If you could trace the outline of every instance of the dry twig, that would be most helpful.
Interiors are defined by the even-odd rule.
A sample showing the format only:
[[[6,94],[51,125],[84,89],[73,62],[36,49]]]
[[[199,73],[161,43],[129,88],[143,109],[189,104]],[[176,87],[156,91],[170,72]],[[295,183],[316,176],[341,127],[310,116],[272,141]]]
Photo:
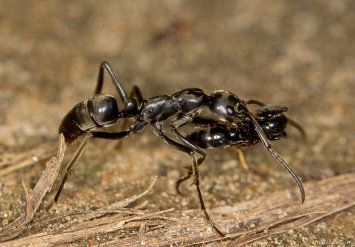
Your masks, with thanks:
[[[60,135],[59,140],[59,146],[58,150],[57,157],[52,157],[46,164],[46,168],[33,190],[28,187],[24,180],[22,182],[26,195],[26,212],[20,216],[14,221],[5,227],[0,230],[0,241],[5,241],[14,238],[24,231],[33,218],[35,213],[38,209],[41,204],[42,200],[45,195],[51,188],[54,182],[58,175],[65,151],[65,143],[63,135]]]
[[[51,156],[55,154],[55,145],[53,145],[53,142],[49,142],[38,146],[38,147],[32,149],[25,152],[17,153],[6,153],[1,155],[0,166],[1,170],[0,171],[0,177],[4,176],[10,173],[23,168],[36,164],[40,160],[44,160]]]

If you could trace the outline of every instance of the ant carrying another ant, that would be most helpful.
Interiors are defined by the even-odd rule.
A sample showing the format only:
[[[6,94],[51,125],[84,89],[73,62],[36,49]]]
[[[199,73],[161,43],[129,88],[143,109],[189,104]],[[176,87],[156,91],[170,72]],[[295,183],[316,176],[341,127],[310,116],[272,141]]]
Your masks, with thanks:
[[[221,90],[215,91],[208,95],[199,88],[187,88],[170,95],[161,95],[150,98],[144,100],[138,87],[134,86],[129,98],[109,63],[105,61],[100,65],[96,88],[92,97],[74,106],[63,119],[58,131],[63,134],[67,143],[71,143],[81,136],[85,136],[74,156],[67,166],[64,176],[52,203],[48,206],[47,211],[58,200],[67,178],[74,168],[84,151],[86,145],[91,138],[96,138],[116,140],[124,138],[144,130],[145,126],[149,123],[155,134],[171,147],[187,154],[192,158],[192,163],[189,167],[187,174],[177,181],[176,188],[178,193],[179,184],[192,176],[198,195],[202,211],[210,225],[221,237],[225,236],[215,225],[206,210],[199,186],[200,182],[199,167],[206,158],[206,154],[203,149],[209,148],[233,146],[240,147],[249,147],[261,142],[266,150],[290,173],[299,188],[303,204],[305,197],[305,193],[302,183],[297,175],[281,156],[272,149],[269,140],[277,140],[281,137],[286,137],[285,129],[288,122],[304,133],[301,127],[283,114],[288,108],[266,105],[256,100],[243,101],[231,92]],[[123,108],[119,109],[119,104],[114,96],[101,93],[104,79],[104,69],[108,72],[123,104]],[[102,128],[111,126],[121,119],[134,119],[133,123],[128,129],[117,132],[111,132],[101,131]],[[185,136],[179,132],[179,128],[190,123],[198,124],[201,128]],[[163,121],[171,119],[169,127],[177,140],[172,139],[165,134]],[[214,118],[201,117],[202,111],[206,106]],[[251,104],[255,104],[261,107],[254,114],[247,107]]]

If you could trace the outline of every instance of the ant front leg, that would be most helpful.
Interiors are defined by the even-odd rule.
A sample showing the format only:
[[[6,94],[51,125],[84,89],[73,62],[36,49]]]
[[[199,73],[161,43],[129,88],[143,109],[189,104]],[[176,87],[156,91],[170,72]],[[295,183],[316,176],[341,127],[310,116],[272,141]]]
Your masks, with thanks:
[[[206,153],[199,147],[194,143],[188,140],[180,134],[176,129],[184,125],[189,122],[191,122],[199,124],[209,125],[218,124],[213,119],[201,117],[196,117],[192,118],[189,116],[184,115],[180,115],[173,121],[172,122],[170,126],[172,131],[178,140],[193,150],[201,155],[201,157],[197,160],[196,165],[197,163],[197,167],[200,166],[205,159],[206,157]],[[182,194],[179,189],[180,184],[185,181],[187,180],[194,174],[192,166],[191,165],[188,170],[186,175],[185,175],[179,179],[176,183],[176,190],[178,194]],[[199,184],[199,174],[197,169],[197,172],[198,176],[194,176],[194,184]]]
[[[206,155],[205,151],[204,151],[192,142],[191,142],[187,140],[175,129],[175,131],[173,128],[173,132],[178,139],[179,140],[196,152],[200,154],[202,156],[196,161],[197,167],[198,167],[202,164],[206,157]],[[179,189],[180,184],[185,181],[189,179],[192,176],[190,175],[194,175],[194,184],[199,184],[199,180],[200,178],[198,170],[198,168],[196,173],[193,172],[193,170],[192,166],[188,168],[187,174],[183,176],[178,180],[176,182],[176,190],[178,194],[182,194]]]
[[[197,164],[199,165],[203,162],[206,157],[206,154],[204,150],[203,150],[194,143],[188,140],[183,136],[179,133],[177,129],[181,127],[190,122],[194,122],[194,118],[195,120],[201,119],[200,120],[204,121],[204,123],[209,124],[213,121],[212,120],[208,118],[201,118],[197,117],[193,118],[193,117],[186,115],[180,114],[176,119],[171,122],[170,127],[173,133],[178,140],[186,146],[190,147],[193,150],[197,153],[201,155],[201,156],[198,160]]]
[[[171,147],[177,150],[185,153],[189,155],[193,158],[194,154],[192,149],[173,140],[164,134],[163,127],[163,126],[160,121],[151,123],[154,133],[163,139],[163,141],[169,145]],[[182,194],[179,189],[179,184],[184,181],[190,178],[192,174],[192,169],[190,165],[188,168],[187,176],[186,174],[185,176],[180,178],[176,183],[176,189],[177,193],[181,195]]]

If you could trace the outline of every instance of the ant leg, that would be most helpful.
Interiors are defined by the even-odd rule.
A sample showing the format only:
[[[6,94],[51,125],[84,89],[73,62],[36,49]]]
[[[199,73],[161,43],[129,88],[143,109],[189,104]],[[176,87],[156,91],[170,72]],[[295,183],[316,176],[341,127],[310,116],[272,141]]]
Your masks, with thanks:
[[[295,171],[286,163],[278,153],[269,147],[265,147],[282,166],[290,173],[297,185],[300,191],[302,204],[304,203],[305,199],[305,192],[303,186],[303,185]]]
[[[94,138],[107,139],[111,140],[115,140],[122,139],[130,135],[143,130],[147,123],[147,122],[136,121],[129,129],[124,131],[118,132],[90,132],[93,139]]]
[[[186,175],[182,176],[179,180],[176,181],[176,186],[175,184],[177,194],[182,195],[183,195],[180,190],[179,187],[181,183],[187,180],[191,177],[192,173],[192,169],[193,168],[189,167]]]
[[[187,146],[197,153],[201,156],[197,161],[197,166],[200,166],[205,159],[206,158],[206,154],[204,150],[203,150],[194,143],[188,140],[180,134],[177,130],[179,127],[184,125],[188,122],[190,121],[194,123],[204,124],[209,125],[217,124],[217,122],[211,118],[197,117],[191,119],[189,116],[187,117],[183,115],[179,115],[175,120],[171,122],[170,126],[173,133],[178,140],[186,146]],[[192,168],[190,168],[187,174],[179,179],[176,183],[176,189],[178,194],[181,194],[179,187],[180,183],[190,178],[193,173]],[[199,177],[195,178],[195,179],[199,180]]]
[[[206,219],[210,225],[221,237],[225,236],[216,226],[211,219],[205,207],[204,202],[201,191],[200,192],[199,181],[199,173],[198,168],[199,162],[196,158],[195,153],[191,148],[177,142],[171,139],[164,134],[163,133],[160,137],[168,144],[173,148],[186,153],[190,155],[192,157],[193,161],[192,165],[190,169],[191,173],[194,177],[194,183],[196,187],[201,207]],[[156,124],[151,126],[156,127]]]
[[[53,204],[57,202],[66,181],[71,172],[73,171],[75,166],[83,153],[86,146],[89,140],[92,138],[110,139],[115,140],[124,138],[132,133],[138,132],[139,131],[143,129],[146,124],[147,123],[141,122],[137,122],[131,126],[128,130],[120,132],[116,132],[112,133],[108,132],[89,132],[85,138],[80,145],[78,149],[69,163],[66,168],[66,171],[63,178],[59,188],[53,200],[50,204],[46,209],[48,212],[53,205]]]
[[[298,176],[295,172],[282,158],[278,153],[271,148],[271,144],[268,142],[267,138],[262,130],[262,129],[255,118],[250,112],[249,116],[254,124],[255,128],[255,130],[257,133],[266,150],[271,153],[272,156],[290,173],[297,185],[300,191],[301,195],[301,200],[303,204],[305,200],[305,193],[302,182],[300,180]]]
[[[206,157],[206,152],[199,147],[195,144],[192,142],[188,140],[180,134],[177,130],[178,129],[172,128],[172,131],[178,140],[180,141],[186,146],[192,149],[192,150],[202,156],[199,158],[198,159],[196,163],[198,167],[199,166],[202,164]]]
[[[301,134],[303,139],[307,138],[306,137],[306,135],[305,131],[300,124],[293,120],[289,118],[287,118],[288,123],[298,130]]]
[[[186,179],[190,177],[190,170],[192,174],[194,179],[194,184],[195,184],[199,199],[201,207],[201,209],[205,215],[206,220],[207,220],[210,225],[221,237],[225,236],[215,225],[211,219],[205,207],[204,202],[200,188],[200,176],[198,168],[201,163],[203,162],[206,157],[206,153],[203,150],[193,143],[189,141],[180,134],[177,130],[178,127],[183,125],[187,123],[189,119],[188,118],[184,119],[183,115],[179,118],[172,122],[170,126],[176,138],[193,151],[192,154],[193,162],[188,174]],[[201,155],[200,159],[196,159],[195,151]]]
[[[262,102],[257,100],[249,100],[246,102],[249,106],[249,104],[255,104],[259,106],[263,106],[266,104]]]
[[[188,154],[191,156],[192,156],[193,151],[191,148],[184,145],[173,140],[165,135],[163,130],[163,126],[161,122],[154,122],[152,123],[151,123],[154,133],[163,139],[163,141],[169,145],[171,147],[175,149]],[[192,169],[190,166],[187,175],[179,179],[176,184],[176,190],[178,194],[182,194],[179,189],[179,184],[184,181],[191,177],[192,173]]]
[[[217,126],[220,124],[215,119],[204,117],[197,116],[192,119],[192,123],[205,125],[208,126]],[[191,177],[192,173],[191,167],[187,173],[187,174],[181,177],[176,183],[176,190],[178,194],[182,195],[182,193],[180,191],[179,187],[181,183],[187,180]],[[249,168],[245,160],[244,154],[243,153],[241,149],[237,148],[236,149],[239,155],[239,159],[244,169],[248,170]]]
[[[78,149],[69,163],[66,168],[66,171],[63,178],[58,190],[53,200],[46,209],[46,211],[49,211],[51,207],[52,207],[55,202],[56,204],[58,200],[65,183],[68,177],[73,170],[78,161],[82,155],[85,148],[88,142],[92,136],[91,137],[91,133],[89,133],[85,138],[80,145]]]
[[[162,138],[165,143],[166,143],[171,147],[175,149],[188,154],[191,155],[191,151],[192,153],[193,151],[191,148],[184,145],[180,143],[173,140],[167,136],[165,135],[163,126],[162,122],[151,122],[151,124],[154,134],[155,134],[161,138]]]
[[[245,159],[244,155],[241,149],[236,147],[235,149],[236,149],[239,155],[239,159],[242,165],[245,170],[249,170],[249,167],[246,162]]]
[[[100,65],[97,83],[96,88],[94,94],[100,94],[102,90],[104,75],[104,69],[107,71],[110,76],[112,81],[122,100],[122,102],[126,102],[127,100],[127,96],[125,91],[119,81],[115,73],[111,67],[111,66],[107,61],[103,61]]]
[[[219,123],[218,121],[212,118],[197,116],[195,117],[193,117],[191,123],[197,124],[200,125],[204,125],[209,127],[213,126],[217,126]]]
[[[196,187],[200,202],[202,212],[203,211],[205,215],[205,217],[206,219],[212,228],[222,237],[226,236],[216,227],[214,223],[211,219],[205,207],[204,202],[201,191],[199,185],[199,178],[198,163],[196,159],[195,155],[193,156],[192,173],[194,177],[194,183]]]
[[[175,136],[180,142],[186,146],[187,146],[202,156],[197,161],[198,166],[203,162],[206,156],[206,154],[204,150],[203,150],[194,143],[188,140],[183,136],[179,133],[177,129],[182,126],[183,126],[189,122],[193,121],[195,119],[196,121],[201,120],[205,122],[206,123],[214,123],[213,119],[207,118],[202,118],[198,117],[192,118],[191,116],[185,115],[180,115],[170,123],[170,126],[171,130]]]
[[[304,202],[305,198],[305,192],[302,183],[297,175],[289,165],[284,161],[280,155],[271,148],[271,145],[268,140],[266,136],[258,122],[252,113],[246,108],[246,113],[253,123],[254,124],[254,128],[258,135],[260,140],[264,146],[265,149],[269,152],[270,152],[273,157],[290,173],[297,185],[299,189],[300,190],[302,203]],[[250,102],[258,104],[258,101],[255,101],[251,100]]]
[[[193,150],[201,155],[201,157],[196,161],[197,166],[200,166],[205,159],[206,157],[206,153],[202,149],[197,146],[192,142],[185,139],[176,129],[172,129],[172,130],[174,134],[177,138],[179,140],[184,144],[189,147]],[[178,194],[182,194],[179,189],[180,184],[190,178],[193,173],[192,168],[190,168],[185,176],[181,177],[176,183],[176,190]],[[195,179],[199,180],[199,177],[195,178]]]

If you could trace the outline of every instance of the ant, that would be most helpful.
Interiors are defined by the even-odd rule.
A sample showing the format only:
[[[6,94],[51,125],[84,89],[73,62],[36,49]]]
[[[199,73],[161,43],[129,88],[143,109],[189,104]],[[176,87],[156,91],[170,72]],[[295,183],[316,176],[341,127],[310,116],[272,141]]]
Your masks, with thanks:
[[[214,91],[209,95],[197,88],[187,88],[170,95],[161,95],[143,100],[142,95],[138,87],[134,86],[131,95],[127,95],[111,66],[107,61],[103,61],[100,65],[96,88],[92,97],[74,106],[63,119],[58,131],[63,134],[67,143],[70,143],[82,136],[85,135],[78,149],[69,163],[61,183],[52,203],[47,207],[47,211],[57,202],[67,178],[74,168],[84,151],[86,145],[91,138],[118,140],[142,131],[149,122],[153,132],[171,147],[192,156],[192,163],[188,177],[192,176],[199,197],[201,208],[209,224],[221,237],[225,236],[215,225],[207,213],[199,186],[200,180],[198,167],[205,159],[206,153],[199,145],[185,137],[178,130],[179,128],[196,120],[206,106],[218,122],[225,124],[225,130],[230,131],[234,125],[238,130],[238,124],[248,123],[254,132],[250,137],[258,137],[265,147],[291,174],[300,188],[303,203],[305,197],[304,190],[301,182],[295,173],[272,148],[268,140],[268,136],[260,125],[262,119],[256,119],[248,107],[249,104],[263,104],[254,100],[244,101],[232,93],[224,90]],[[108,73],[123,103],[123,107],[120,111],[116,98],[110,94],[101,94],[104,78],[104,69]],[[123,119],[130,119],[134,119],[133,124],[126,130],[118,132],[111,132],[99,131],[104,127],[108,127]],[[172,118],[169,127],[177,140],[173,140],[165,134],[163,121]],[[195,154],[200,155],[198,159]]]
[[[233,147],[237,147],[239,152],[241,162],[244,168],[248,169],[242,153],[239,149],[239,147],[250,147],[260,143],[260,139],[255,130],[253,122],[247,119],[232,126],[220,123],[214,119],[202,117],[197,117],[193,119],[193,123],[207,126],[208,127],[199,128],[186,136],[186,139],[194,143],[202,149],[207,149]],[[285,130],[288,123],[297,129],[301,134],[304,139],[305,137],[305,133],[302,127],[296,122],[286,117],[283,113],[289,110],[285,107],[266,105],[259,101],[253,101],[254,104],[258,104],[261,107],[255,111],[254,115],[267,138],[272,141],[287,137]],[[300,190],[303,204],[305,198],[305,194],[303,186],[297,175],[287,163],[275,152],[268,150],[286,170],[287,169],[294,179]],[[192,174],[191,168],[187,166],[188,170],[187,175],[180,178],[176,183],[176,189],[179,194],[181,194],[179,189],[180,183],[190,178]]]

